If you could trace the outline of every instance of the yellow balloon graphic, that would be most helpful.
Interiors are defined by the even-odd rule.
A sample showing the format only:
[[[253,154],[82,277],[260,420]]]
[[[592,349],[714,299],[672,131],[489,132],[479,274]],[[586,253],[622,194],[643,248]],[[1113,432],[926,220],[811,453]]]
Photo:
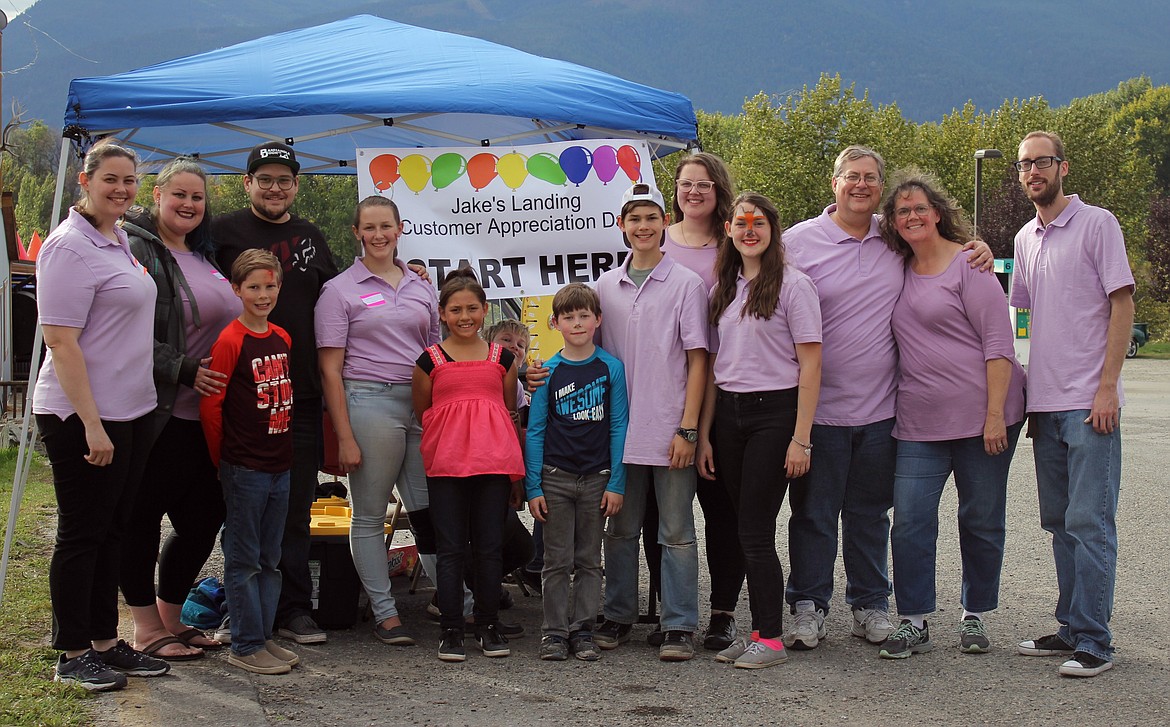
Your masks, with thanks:
[[[430,160],[418,154],[411,154],[402,159],[399,165],[399,174],[411,190],[417,194],[425,188],[431,177]]]
[[[527,157],[517,152],[512,152],[499,157],[496,168],[499,176],[509,188],[516,190],[521,186],[529,174],[527,167]]]

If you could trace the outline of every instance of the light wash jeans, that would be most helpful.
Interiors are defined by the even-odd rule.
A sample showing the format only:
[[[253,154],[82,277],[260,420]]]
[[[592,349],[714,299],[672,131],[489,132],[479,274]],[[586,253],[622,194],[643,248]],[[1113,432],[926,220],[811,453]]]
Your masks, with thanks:
[[[289,499],[289,472],[269,473],[247,469],[221,461],[220,474],[226,508],[226,516],[221,542],[224,558],[224,581],[232,631],[231,651],[240,656],[246,656],[265,648],[265,642],[271,638],[283,577],[278,567],[281,555],[281,545]]]
[[[601,500],[610,477],[609,472],[584,475],[577,475],[561,469],[545,466],[542,470],[542,488],[548,510],[544,530],[544,561],[542,573],[542,589],[544,616],[542,633],[566,637],[575,632],[590,632],[599,607],[602,587],[601,549],[604,516],[600,508]]]
[[[694,468],[673,469],[663,466],[627,465],[627,484],[622,508],[616,516],[609,518],[604,540],[606,575],[604,614],[606,618],[619,623],[632,624],[638,620],[639,540],[649,487],[654,487],[659,510],[658,541],[662,546],[661,598],[662,602],[661,627],[664,632],[674,630],[692,633],[698,628],[698,553],[692,504],[696,494],[696,472]]]
[[[1089,409],[1059,412],[1036,413],[1033,445],[1038,485],[1039,507],[1042,528],[1052,534],[1052,543],[1059,593],[1055,616],[1060,625],[1058,635],[1074,648],[1107,660],[1112,658],[1113,650],[1109,625],[1113,606],[1117,553],[1116,517],[1121,480],[1121,438],[1119,426],[1110,434],[1098,434],[1084,421],[1089,415]]]
[[[958,526],[962,568],[961,606],[972,612],[983,613],[997,608],[1005,539],[1007,484],[1009,469],[1022,423],[1007,428],[1008,449],[994,456],[985,453],[983,435],[954,440],[932,441],[899,441],[894,496],[894,518],[891,536],[897,613],[902,616],[931,614],[936,610],[936,564],[940,498],[950,474],[954,472],[958,501]]]
[[[421,429],[414,419],[410,383],[393,384],[346,379],[344,383],[349,421],[362,456],[361,465],[349,474],[352,517],[349,540],[354,565],[371,604],[374,619],[378,623],[398,615],[391,589],[387,565],[387,547],[384,529],[387,506],[396,483],[407,511],[419,492],[425,498],[426,482],[420,450]]]

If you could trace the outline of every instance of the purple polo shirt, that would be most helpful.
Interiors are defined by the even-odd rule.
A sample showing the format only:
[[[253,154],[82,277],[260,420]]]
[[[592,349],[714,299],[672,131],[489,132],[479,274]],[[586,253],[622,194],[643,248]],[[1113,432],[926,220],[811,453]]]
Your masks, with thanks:
[[[1011,305],[1031,309],[1031,343],[1028,374],[1028,412],[1045,412],[1090,409],[1100,382],[1111,307],[1108,294],[1134,284],[1120,227],[1112,212],[1083,203],[1077,195],[1071,195],[1066,209],[1045,228],[1038,217],[1024,225],[1015,237],[1015,260]],[[1125,403],[1120,377],[1117,387],[1120,404]]]
[[[343,378],[386,383],[410,383],[416,358],[429,345],[439,342],[438,299],[434,288],[408,269],[402,261],[396,259],[395,264],[405,273],[396,288],[367,269],[359,257],[354,264],[325,284],[315,307],[315,334],[318,348],[344,348]]]
[[[625,367],[629,400],[629,421],[623,461],[628,464],[669,466],[668,454],[671,441],[681,422],[685,401],[687,373],[687,351],[707,348],[707,295],[703,279],[665,255],[639,289],[629,277],[625,265],[606,272],[597,281],[596,288],[600,298],[603,318],[596,342],[623,362]]]
[[[194,253],[171,250],[173,255],[195,299],[199,313],[199,326],[196,326],[190,300],[186,288],[178,287],[184,309],[183,313],[186,326],[186,355],[201,358],[209,356],[211,347],[223,329],[242,313],[242,303],[233,291],[229,280],[204,258]],[[196,421],[200,419],[199,402],[202,397],[193,389],[186,386],[179,386],[172,411],[173,416],[183,419]]]
[[[101,420],[131,421],[157,408],[153,375],[154,313],[157,291],[154,281],[131,254],[125,232],[115,227],[117,243],[103,236],[73,208],[66,219],[48,236],[37,260],[39,324],[82,329],[78,341],[86,366],[90,388]],[[54,365],[52,349],[48,350],[34,389],[33,412],[39,414],[55,414],[63,420],[77,412],[60,385]]]
[[[712,329],[711,350],[717,354],[714,371],[716,385],[724,391],[743,393],[796,388],[799,380],[799,366],[795,343],[821,343],[821,316],[816,288],[808,276],[790,266],[786,266],[774,314],[767,320],[740,315],[748,299],[748,281],[741,276],[737,280],[736,296]]]
[[[833,203],[818,217],[799,223],[783,233],[788,263],[806,273],[815,284],[820,303],[823,331],[821,390],[814,422],[821,425],[842,426],[862,426],[895,416],[895,393],[898,355],[890,323],[894,307],[902,288],[905,267],[903,258],[888,247],[881,237],[876,216],[872,218],[870,229],[864,240],[857,240],[840,228],[829,216],[837,207]]]
[[[936,276],[919,275],[907,266],[903,291],[893,313],[893,329],[900,355],[896,421],[892,436],[908,441],[940,441],[982,436],[987,410],[986,361],[1002,358],[1011,361],[1012,373],[1004,408],[1005,423],[1009,426],[1024,419],[1024,372],[1014,355],[1014,333],[1003,289],[994,276],[969,268],[966,254],[958,252],[946,270]]]
[[[692,248],[675,241],[667,228],[663,252],[677,263],[697,274],[701,277],[708,291],[713,288],[717,280],[715,265],[717,250],[717,245],[699,248]]]

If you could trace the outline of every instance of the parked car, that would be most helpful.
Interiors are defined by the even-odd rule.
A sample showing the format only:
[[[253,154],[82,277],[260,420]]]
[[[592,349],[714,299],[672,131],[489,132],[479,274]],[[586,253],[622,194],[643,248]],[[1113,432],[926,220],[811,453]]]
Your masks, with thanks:
[[[1149,338],[1148,323],[1133,323],[1131,340],[1127,349],[1126,358],[1133,358],[1137,356],[1139,348],[1148,342]]]

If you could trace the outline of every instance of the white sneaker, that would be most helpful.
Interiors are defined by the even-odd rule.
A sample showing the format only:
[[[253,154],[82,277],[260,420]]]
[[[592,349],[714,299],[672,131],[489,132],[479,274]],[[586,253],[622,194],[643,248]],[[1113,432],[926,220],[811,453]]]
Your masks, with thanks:
[[[824,611],[816,608],[814,602],[810,600],[803,600],[795,603],[791,630],[783,636],[783,642],[786,647],[797,650],[810,650],[816,648],[821,640],[825,638],[827,634]]]
[[[229,616],[225,616],[219,627],[213,632],[212,639],[224,645],[231,645],[231,633],[230,618]]]
[[[874,644],[881,644],[894,631],[894,627],[890,620],[888,611],[881,609],[858,609],[853,611],[853,623],[851,631],[852,635],[863,638]]]

